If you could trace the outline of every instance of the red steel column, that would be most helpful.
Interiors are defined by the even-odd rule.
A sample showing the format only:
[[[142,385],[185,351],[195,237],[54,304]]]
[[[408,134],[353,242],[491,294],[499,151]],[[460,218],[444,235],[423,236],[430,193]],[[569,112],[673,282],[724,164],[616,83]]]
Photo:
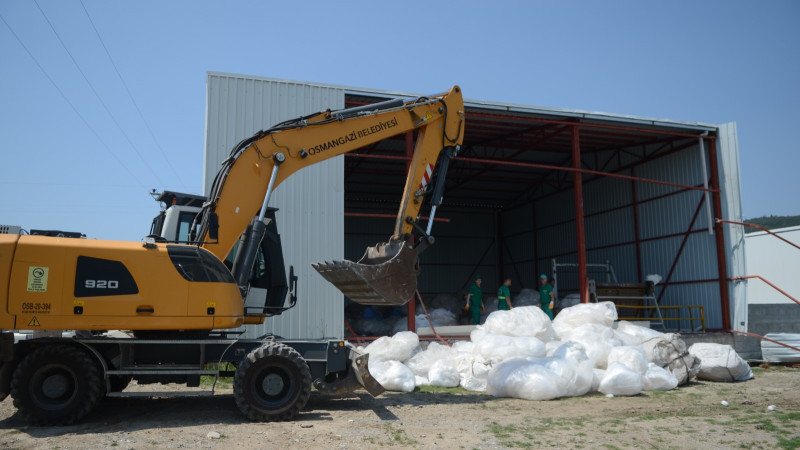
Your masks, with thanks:
[[[414,147],[413,132],[411,131],[405,133],[406,158],[406,173],[409,169],[411,159],[413,155]],[[416,331],[415,316],[415,306],[416,300],[413,295],[411,299],[408,303],[408,330],[414,332]]]
[[[579,284],[580,294],[582,303],[588,303],[589,299],[585,233],[584,222],[583,200],[582,173],[576,170],[573,175],[574,193],[574,200],[576,223],[576,230]],[[572,160],[574,169],[581,169],[580,144],[579,129],[577,125],[573,125],[572,130]]]
[[[731,330],[730,306],[728,282],[726,252],[723,231],[723,224],[715,221],[715,232],[717,257],[722,320],[722,328],[726,330]],[[716,144],[716,138],[711,138],[708,143],[708,148],[709,166],[711,173],[711,187],[714,191],[711,193],[714,213],[714,217],[723,219],[722,214],[720,186],[717,157]]]
[[[633,214],[634,236],[636,242],[635,247],[636,252],[637,274],[638,282],[641,283],[643,279],[642,268],[641,241],[639,227],[638,200],[636,185],[636,181],[631,180],[631,186],[632,202]],[[631,168],[631,176],[635,176],[635,172],[634,168]]]

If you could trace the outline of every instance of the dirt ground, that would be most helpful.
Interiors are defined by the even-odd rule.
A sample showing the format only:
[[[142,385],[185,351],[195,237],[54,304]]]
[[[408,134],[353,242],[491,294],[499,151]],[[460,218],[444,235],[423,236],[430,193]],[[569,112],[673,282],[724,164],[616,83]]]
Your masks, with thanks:
[[[428,389],[407,394],[389,393],[374,399],[363,391],[337,398],[325,398],[315,394],[304,412],[292,423],[252,423],[244,419],[235,406],[230,388],[222,388],[214,397],[196,398],[107,399],[80,424],[66,427],[28,427],[15,412],[10,397],[0,404],[0,447],[64,449],[101,448],[315,448],[354,449],[387,446],[402,448],[611,448],[800,448],[800,370],[782,368],[754,369],[756,379],[736,384],[697,382],[667,393],[651,392],[633,397],[606,398],[599,394],[584,397],[542,402],[495,398],[458,389]],[[152,386],[133,386],[129,390],[153,390]],[[767,411],[768,405],[777,405],[776,412]],[[209,437],[210,432],[220,433],[218,438]]]

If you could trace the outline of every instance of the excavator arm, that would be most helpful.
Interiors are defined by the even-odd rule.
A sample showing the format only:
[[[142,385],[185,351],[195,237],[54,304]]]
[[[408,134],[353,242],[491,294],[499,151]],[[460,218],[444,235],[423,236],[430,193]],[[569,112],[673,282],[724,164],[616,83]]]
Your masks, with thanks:
[[[417,130],[417,138],[409,167],[393,233],[388,242],[368,248],[363,258],[357,262],[343,261],[314,264],[319,273],[354,301],[365,304],[405,304],[413,295],[419,270],[417,254],[434,241],[429,235],[435,209],[441,204],[445,174],[450,161],[462,144],[464,132],[464,108],[460,88],[456,86],[446,93],[405,101],[401,99],[337,111],[326,111],[284,122],[240,142],[224,162],[212,186],[209,198],[198,217],[199,223],[197,238],[202,246],[223,261],[239,239],[240,244],[232,271],[242,291],[246,291],[248,277],[265,232],[269,199],[274,189],[294,173],[306,167],[412,130]],[[416,221],[427,190],[421,188],[423,178],[437,166],[437,161],[440,167],[431,202],[433,210],[426,230],[422,230]],[[414,229],[418,236],[415,243]]]

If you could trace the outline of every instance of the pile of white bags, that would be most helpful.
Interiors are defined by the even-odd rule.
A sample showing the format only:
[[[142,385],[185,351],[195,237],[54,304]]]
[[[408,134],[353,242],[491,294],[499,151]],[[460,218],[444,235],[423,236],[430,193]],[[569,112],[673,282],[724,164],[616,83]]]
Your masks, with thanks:
[[[469,340],[456,343],[451,347],[433,341],[422,351],[415,333],[401,332],[391,337],[382,337],[363,349],[370,354],[369,367],[376,379],[388,390],[409,391],[420,385],[451,387],[458,386],[475,391],[485,391],[494,396],[546,400],[597,392],[615,396],[636,395],[644,391],[667,391],[687,382],[695,375],[705,379],[732,381],[752,378],[752,373],[747,365],[730,347],[713,344],[696,344],[689,349],[678,334],[665,334],[624,321],[616,323],[617,313],[612,302],[580,304],[562,310],[553,321],[537,306],[518,306],[509,311],[495,311],[488,316],[484,325],[476,327]]]

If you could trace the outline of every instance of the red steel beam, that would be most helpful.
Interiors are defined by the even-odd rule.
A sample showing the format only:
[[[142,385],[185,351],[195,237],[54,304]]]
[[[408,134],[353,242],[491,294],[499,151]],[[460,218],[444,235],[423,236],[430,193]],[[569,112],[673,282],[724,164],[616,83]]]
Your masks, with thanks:
[[[634,238],[636,243],[635,246],[636,253],[637,275],[638,282],[642,282],[643,277],[642,270],[641,237],[640,238],[638,206],[639,205],[635,181],[631,181],[632,208],[633,216]],[[633,168],[631,168],[631,175],[635,177],[635,172]]]
[[[511,161],[501,161],[479,158],[473,158],[460,156],[453,159],[457,160],[474,162],[486,164],[491,164],[544,169],[556,171],[561,171],[585,174],[591,174],[610,177],[676,187],[693,190],[712,192],[720,192],[715,188],[708,188],[686,185],[682,184],[625,175],[616,173],[604,172],[580,168],[580,160],[577,161],[577,166],[569,167],[563,167],[544,164],[527,163]]]
[[[680,246],[677,252],[664,283],[664,285],[658,297],[656,302],[660,303],[676,267],[683,250],[694,227],[694,225],[705,201],[705,197],[701,195],[701,198],[687,230],[683,238]]]
[[[637,133],[656,134],[694,138],[711,139],[713,137],[672,131],[666,131],[617,125],[580,122],[577,126],[584,128],[594,128],[633,132]],[[467,116],[481,117],[506,121],[512,120],[526,122],[548,123],[553,124],[576,125],[575,122],[536,118],[504,115],[489,113],[484,113],[471,111],[467,111]]]
[[[782,237],[759,225],[750,223],[731,221],[717,218],[714,220],[718,223],[725,223],[750,227],[754,228],[759,229],[777,238],[798,249],[800,249],[800,246]]]
[[[729,332],[757,338],[763,340],[768,341],[787,348],[791,349],[795,351],[800,352],[800,348],[794,347],[784,343],[753,333],[740,331],[731,329],[728,329]]]
[[[751,275],[749,276],[744,276],[731,278],[731,281],[743,280],[752,279],[759,279],[791,300],[800,305],[800,301],[778,287],[769,281],[759,275]]]
[[[582,173],[580,170],[581,163],[579,127],[573,125],[572,132],[572,160],[573,168],[578,169],[573,173],[574,195],[574,203],[576,223],[579,288],[582,303],[588,303],[588,278],[586,252],[586,243],[583,204]]]
[[[724,228],[721,223],[716,222],[714,227],[716,242],[721,309],[724,329],[731,329],[730,307],[727,268],[726,252],[724,238]],[[716,139],[714,138],[709,140],[708,150],[709,166],[711,178],[712,198],[714,217],[722,217],[722,212],[719,175],[716,145]]]

